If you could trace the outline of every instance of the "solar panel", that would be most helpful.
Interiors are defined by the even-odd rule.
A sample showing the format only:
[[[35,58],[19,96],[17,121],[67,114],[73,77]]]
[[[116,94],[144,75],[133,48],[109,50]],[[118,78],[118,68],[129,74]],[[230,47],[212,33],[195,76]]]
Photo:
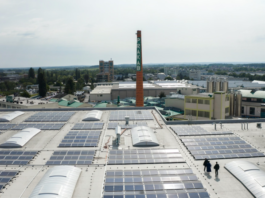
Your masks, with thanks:
[[[223,159],[240,158],[263,157],[265,156],[264,154],[255,149],[245,141],[238,137],[232,136],[234,137],[219,137],[211,138],[213,137],[205,138],[187,138],[181,139],[181,140],[196,160],[204,160],[205,158],[210,159]]]
[[[115,129],[118,125],[123,129],[129,129],[139,126],[147,126],[147,122],[138,122],[134,124],[124,125],[126,124],[120,124],[117,122],[112,122],[108,123],[108,129]]]
[[[26,119],[25,122],[66,122],[76,113],[74,112],[39,112],[35,114]]]
[[[99,139],[101,134],[101,131],[70,131],[64,138],[60,144],[59,143],[59,147],[96,147],[98,144]]]
[[[155,169],[139,169],[137,170],[110,170],[106,171],[106,177],[104,187],[104,198],[116,197],[135,198],[189,198],[187,197],[193,198],[195,194],[200,198],[206,198],[210,196],[205,190],[202,184],[198,179],[191,169],[165,169],[161,170]]]
[[[36,123],[30,124],[26,123],[28,124],[19,124],[12,128],[11,130],[22,130],[26,128],[37,128],[41,130],[60,130],[64,125],[64,123],[48,123],[42,124]]]
[[[0,124],[0,130],[9,130],[15,126],[17,124]]]
[[[82,151],[78,150],[72,151],[74,150],[70,150],[66,151],[55,151],[48,161],[47,160],[46,165],[89,165],[93,163],[94,156],[96,151],[94,150]]]
[[[132,110],[126,110],[128,111],[120,110],[118,111],[111,111],[109,120],[111,121],[120,120],[125,120],[125,116],[129,116],[129,119],[132,120],[153,120],[153,117],[151,112],[149,111]]]
[[[213,135],[228,135],[233,134],[232,132],[228,131],[213,131],[211,132],[207,131],[201,127],[199,126],[171,126],[171,128],[174,132],[175,133],[179,136],[196,136]]]
[[[29,163],[35,156],[38,152],[39,151],[24,151],[10,150],[8,151],[0,151],[0,165],[25,165]]]
[[[100,123],[96,122],[98,123],[76,123],[72,129],[73,130],[90,130],[95,129],[93,130],[99,129],[103,129],[104,123]]]
[[[8,182],[9,182],[17,175],[19,171],[13,171],[8,170],[4,171],[0,171],[0,184],[1,182],[0,186],[0,190],[6,186]]]
[[[185,162],[181,154],[180,154],[178,149],[144,149],[138,150],[134,149],[132,150],[110,150],[108,158],[108,163],[109,165],[116,164],[147,164],[166,163],[181,163]]]

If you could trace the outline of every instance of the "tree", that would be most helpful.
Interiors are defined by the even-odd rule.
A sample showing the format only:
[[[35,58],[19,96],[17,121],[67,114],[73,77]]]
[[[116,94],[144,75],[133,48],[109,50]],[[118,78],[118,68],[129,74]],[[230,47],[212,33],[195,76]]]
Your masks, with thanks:
[[[73,78],[70,77],[67,81],[65,87],[65,91],[63,91],[67,94],[73,94],[75,91],[75,84]]]
[[[82,90],[83,86],[84,88],[85,83],[83,78],[79,78],[76,84],[76,90]]]
[[[173,78],[169,76],[168,76],[163,80],[173,80]]]
[[[29,80],[30,78],[34,79],[35,77],[35,72],[33,68],[30,68],[28,72],[28,76]]]
[[[167,96],[165,94],[164,92],[160,92],[159,97],[160,99]]]
[[[19,95],[23,96],[22,97],[30,98],[32,96],[26,91],[25,91]]]
[[[45,97],[47,92],[47,86],[44,74],[42,71],[38,76],[39,86],[39,94],[40,96]]]
[[[38,74],[37,78],[37,82],[35,83],[39,84],[40,80],[39,82],[39,77],[40,73],[44,72],[43,71],[42,68],[39,68],[37,72]],[[45,78],[45,77],[44,76],[44,78]]]
[[[86,83],[90,82],[89,81],[89,72],[87,70],[87,74],[84,75],[85,84]]]

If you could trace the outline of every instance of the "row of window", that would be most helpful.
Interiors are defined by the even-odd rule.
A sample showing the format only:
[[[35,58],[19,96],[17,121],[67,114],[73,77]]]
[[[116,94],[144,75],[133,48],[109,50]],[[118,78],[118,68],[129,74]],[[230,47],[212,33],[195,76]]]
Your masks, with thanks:
[[[185,101],[187,103],[197,103],[197,100],[198,100],[198,104],[204,104],[209,105],[210,104],[210,100],[209,100],[197,99],[186,98]]]
[[[209,118],[210,117],[210,113],[208,111],[204,111],[190,110],[186,109],[186,115],[188,115],[197,116],[197,112],[198,113],[198,117],[202,117]]]
[[[255,108],[254,107],[250,107],[249,114],[251,115],[255,115]],[[245,110],[245,108],[243,107],[241,107],[241,114],[244,114]]]

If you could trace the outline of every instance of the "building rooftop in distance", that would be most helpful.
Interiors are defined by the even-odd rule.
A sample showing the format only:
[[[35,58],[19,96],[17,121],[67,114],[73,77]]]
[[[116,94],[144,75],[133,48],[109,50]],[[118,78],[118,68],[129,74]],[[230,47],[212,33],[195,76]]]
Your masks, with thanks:
[[[98,197],[111,198],[169,198],[173,197],[202,198],[232,198],[236,197],[249,198],[254,196],[238,179],[238,175],[228,170],[225,165],[235,161],[246,161],[257,166],[259,170],[265,171],[264,142],[264,129],[257,127],[257,122],[252,122],[244,125],[235,122],[247,122],[243,119],[239,120],[231,120],[227,123],[219,124],[215,127],[211,122],[197,125],[190,121],[188,125],[177,125],[173,122],[167,122],[155,108],[132,108],[132,110],[115,108],[107,109],[101,109],[102,114],[98,121],[82,121],[92,109],[53,109],[48,111],[42,110],[38,111],[28,109],[21,115],[6,123],[0,123],[1,138],[0,143],[1,145],[24,128],[32,127],[42,129],[39,133],[32,137],[20,148],[0,148],[0,178],[1,198],[20,197],[28,197],[32,196],[41,197],[52,193],[54,197],[61,197],[66,196],[76,198]],[[157,142],[156,146],[142,146],[134,147],[131,131],[135,126],[145,126],[149,128],[148,132],[137,133],[137,139],[147,142],[153,137]],[[203,160],[207,155],[212,165],[212,171],[209,175],[204,173]],[[219,177],[215,178],[213,167],[217,160],[220,165]],[[121,133],[118,146],[115,129],[117,125],[121,125]],[[48,184],[58,179],[59,183],[52,185]],[[264,178],[259,178],[259,184],[263,185]],[[11,111],[0,111],[1,115],[7,114]],[[124,118],[130,116],[128,125]],[[68,191],[64,188],[69,184]]]

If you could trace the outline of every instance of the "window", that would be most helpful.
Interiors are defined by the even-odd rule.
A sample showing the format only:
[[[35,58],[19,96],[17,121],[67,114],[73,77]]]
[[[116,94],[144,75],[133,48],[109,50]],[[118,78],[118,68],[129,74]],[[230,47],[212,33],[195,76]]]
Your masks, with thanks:
[[[225,107],[225,112],[226,114],[229,113],[229,107],[227,107],[226,109]]]
[[[210,105],[208,104],[210,104],[210,100],[204,100],[204,104]]]
[[[255,98],[251,98],[251,101],[257,101],[257,99]]]
[[[242,98],[243,101],[247,101],[247,98]]]
[[[186,98],[186,103],[191,103],[191,99],[190,98]]]
[[[197,99],[192,99],[192,103],[197,103]]]
[[[198,111],[198,116],[201,117],[209,118],[210,114],[209,112],[205,111]]]
[[[197,115],[197,111],[196,110],[192,110],[192,116],[196,116]]]
[[[209,112],[205,112],[204,117],[209,118],[210,114]]]
[[[254,115],[255,113],[255,108],[251,107],[250,108],[250,115]]]
[[[203,100],[202,99],[198,99],[198,103],[201,104],[203,104]]]
[[[244,114],[244,107],[241,107],[241,114]]]
[[[186,115],[191,115],[191,110],[186,110]]]

